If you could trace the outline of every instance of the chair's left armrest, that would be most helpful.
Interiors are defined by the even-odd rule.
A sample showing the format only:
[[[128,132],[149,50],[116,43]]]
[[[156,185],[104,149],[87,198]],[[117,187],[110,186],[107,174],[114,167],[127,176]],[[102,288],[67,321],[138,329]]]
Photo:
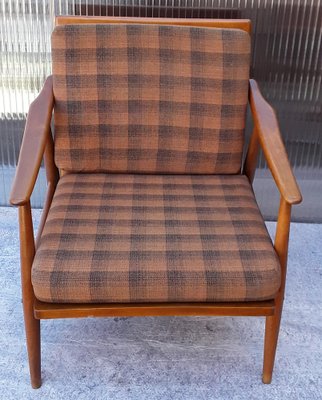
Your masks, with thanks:
[[[50,127],[54,102],[52,83],[52,77],[50,76],[46,80],[42,90],[38,96],[32,103],[29,109],[19,157],[18,163],[10,197],[10,204],[20,206],[26,204],[29,200],[35,184],[41,164],[45,149],[47,143],[51,134]]]
[[[262,149],[269,168],[283,199],[289,204],[297,204],[302,201],[302,197],[291,167],[288,158],[280,132],[276,116],[274,110],[266,101],[261,94],[256,81],[251,79],[250,82],[250,105],[253,116],[255,131]]]

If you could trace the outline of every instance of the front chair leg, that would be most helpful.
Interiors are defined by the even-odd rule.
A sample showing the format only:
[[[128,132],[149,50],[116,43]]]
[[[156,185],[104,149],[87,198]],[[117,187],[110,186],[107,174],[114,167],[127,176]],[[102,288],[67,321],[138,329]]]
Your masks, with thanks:
[[[40,320],[35,319],[34,314],[34,301],[35,299],[31,281],[31,268],[35,253],[35,249],[31,211],[30,203],[28,203],[19,207],[20,242],[22,293],[25,328],[29,363],[31,384],[33,388],[38,388],[41,386],[40,331]]]
[[[283,198],[281,198],[278,217],[274,246],[280,262],[281,268],[281,287],[275,299],[275,311],[274,315],[266,317],[266,319],[264,353],[263,375],[262,377],[263,383],[271,383],[278,338],[284,298],[287,264],[287,260],[290,224],[291,218],[291,205],[286,202]]]
[[[271,383],[276,351],[278,338],[279,334],[280,324],[282,311],[282,307],[277,307],[274,315],[266,317],[265,332],[264,354],[263,371],[262,379],[263,383],[267,384]]]

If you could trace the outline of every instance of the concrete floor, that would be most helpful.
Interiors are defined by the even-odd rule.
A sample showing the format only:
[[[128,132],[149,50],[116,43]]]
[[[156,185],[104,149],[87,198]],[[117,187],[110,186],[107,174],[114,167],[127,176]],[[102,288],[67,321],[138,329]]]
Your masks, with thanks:
[[[56,320],[42,322],[42,363],[43,385],[38,391],[30,388],[20,297],[19,255],[16,210],[9,208],[0,208],[0,288],[0,399],[12,400],[39,399],[93,400],[108,399],[190,399],[254,399],[258,400],[273,399],[322,399],[322,225],[292,224],[288,277],[285,304],[273,381],[271,385],[262,385],[261,378],[264,324],[263,318],[212,318],[208,317],[182,318],[167,317],[157,318],[127,318]],[[40,210],[34,210],[35,221],[39,221]],[[269,229],[272,233],[276,224],[268,223]]]

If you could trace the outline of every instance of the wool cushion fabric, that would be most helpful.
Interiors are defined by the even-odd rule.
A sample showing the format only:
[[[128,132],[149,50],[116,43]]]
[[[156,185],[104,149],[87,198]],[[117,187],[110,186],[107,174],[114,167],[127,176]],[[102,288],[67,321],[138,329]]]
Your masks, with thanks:
[[[55,161],[60,170],[79,172],[106,172],[196,174],[234,174],[240,171],[244,137],[245,112],[247,103],[250,56],[250,35],[243,30],[151,25],[111,24],[85,25],[56,26],[52,36],[53,87],[55,99]]]
[[[60,179],[32,267],[32,282],[36,297],[44,302],[85,303],[180,302],[213,302],[262,300],[273,298],[279,289],[281,280],[279,263],[247,178],[240,175],[211,176],[104,174],[69,174]]]

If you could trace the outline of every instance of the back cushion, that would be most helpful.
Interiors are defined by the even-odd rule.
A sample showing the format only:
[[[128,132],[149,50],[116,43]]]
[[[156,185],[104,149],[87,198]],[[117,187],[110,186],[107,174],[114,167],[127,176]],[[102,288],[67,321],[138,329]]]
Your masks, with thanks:
[[[250,36],[242,30],[150,25],[101,24],[89,25],[69,25],[56,27],[52,36],[53,77],[55,102],[55,156],[57,165],[60,169],[76,172],[121,172],[144,173],[231,174],[240,172],[244,135],[245,113],[247,105],[250,52]]]

